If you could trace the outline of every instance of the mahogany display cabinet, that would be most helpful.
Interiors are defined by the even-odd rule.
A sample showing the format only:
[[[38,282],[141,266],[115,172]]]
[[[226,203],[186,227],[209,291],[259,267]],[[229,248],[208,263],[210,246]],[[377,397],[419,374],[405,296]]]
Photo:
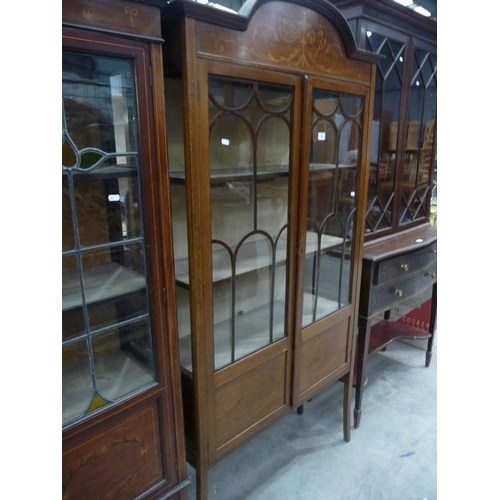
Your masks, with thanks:
[[[159,2],[97,1],[65,0],[62,4],[62,377],[62,499],[187,499],[187,469],[182,418],[180,375],[174,287],[174,272],[167,162]]]
[[[369,144],[376,55],[358,49],[346,19],[328,1],[250,1],[235,15],[188,1],[174,1],[162,11],[162,32],[169,50],[164,52],[165,88],[180,351],[188,459],[197,469],[197,498],[207,498],[208,468],[257,433],[334,382],[345,379],[343,412],[344,440],[350,440],[350,406],[368,176]]]
[[[384,348],[394,339],[428,339],[424,366],[429,366],[432,354],[437,314],[437,228],[430,224],[432,191],[436,186],[437,160],[437,22],[389,0],[329,0],[340,9],[349,22],[359,46],[384,56],[377,65],[370,154],[370,167],[359,319],[358,352],[356,358],[356,383],[355,428],[360,425],[362,396],[365,380],[365,370],[368,355]],[[432,288],[429,332],[409,327],[392,320],[390,311],[399,304],[428,292]]]

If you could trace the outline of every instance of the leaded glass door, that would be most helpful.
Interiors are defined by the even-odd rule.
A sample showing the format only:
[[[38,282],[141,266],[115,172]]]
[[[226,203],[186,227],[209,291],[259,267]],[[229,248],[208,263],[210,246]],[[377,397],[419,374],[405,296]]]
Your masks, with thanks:
[[[133,60],[63,50],[62,94],[62,192],[63,196],[62,219],[62,294],[63,424],[75,423],[103,407],[114,403],[155,383],[156,373],[152,347],[152,326],[144,216],[135,72]]]
[[[363,216],[356,208],[362,195],[359,191],[363,163],[366,159],[362,143],[366,119],[366,91],[361,88],[337,87],[312,79],[307,94],[305,127],[309,128],[309,146],[304,153],[301,177],[301,184],[307,187],[307,192],[302,191],[300,245],[298,301],[302,306],[300,322],[296,328],[295,348],[296,384],[294,404],[299,404],[324,385],[348,372],[352,354],[352,332],[355,325],[357,299],[352,292],[359,273],[359,257]]]
[[[412,45],[411,75],[408,97],[408,133],[406,147],[402,165],[401,194],[398,216],[398,224],[403,227],[420,220],[428,220],[430,213],[430,202],[433,186],[433,174],[436,167],[437,153],[436,121],[437,115],[437,59],[436,54],[429,50]]]
[[[295,273],[295,254],[299,160],[300,100],[301,79],[294,75],[278,75],[265,71],[236,70],[224,65],[211,64],[207,69],[206,92],[206,131],[209,168],[203,173],[209,177],[207,199],[210,203],[210,210],[206,217],[210,230],[206,243],[210,245],[211,281],[211,365],[215,390],[213,452],[215,457],[221,456],[253,432],[252,428],[285,413],[291,402],[290,386],[291,380],[293,333],[291,329],[295,297],[292,283]],[[271,388],[267,394],[262,393],[263,383]]]
[[[214,362],[216,371],[286,336],[288,245],[288,225],[291,125],[293,88],[249,80],[234,80],[212,77],[209,81],[212,266],[214,307]]]
[[[391,230],[394,224],[396,199],[395,199],[398,141],[399,126],[401,121],[400,112],[404,79],[403,74],[406,43],[391,37],[383,36],[374,31],[366,30],[366,45],[368,49],[383,56],[377,65],[375,94],[370,157],[370,169],[368,199],[366,219],[366,233],[370,234],[385,230]]]

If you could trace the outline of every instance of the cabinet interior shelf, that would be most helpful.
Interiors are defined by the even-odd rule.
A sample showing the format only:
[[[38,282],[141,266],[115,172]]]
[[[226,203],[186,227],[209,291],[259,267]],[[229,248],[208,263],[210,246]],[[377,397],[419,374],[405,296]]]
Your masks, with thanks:
[[[232,272],[229,264],[229,257],[227,251],[223,249],[217,249],[212,251],[212,279],[214,283],[220,282],[228,279],[232,277]],[[267,267],[271,265],[271,261],[268,254],[264,256],[258,255],[250,258],[238,259],[236,269],[236,275],[241,275]],[[189,286],[188,258],[184,258],[175,260],[175,272],[177,284],[181,286]],[[328,250],[343,244],[343,238],[329,235],[322,235],[321,240],[321,251]],[[307,236],[305,252],[306,255],[311,254],[318,249],[316,233],[308,231]],[[276,264],[286,262],[287,248],[278,248],[276,256]]]
[[[369,354],[380,350],[394,340],[399,339],[425,339],[430,338],[431,334],[411,326],[394,321],[386,320],[382,320],[371,328],[369,347]]]
[[[128,268],[122,266],[113,262],[108,263],[84,269],[83,276],[85,287],[85,298],[88,305],[119,297],[145,289],[146,285],[146,281],[144,276]],[[63,273],[62,304],[62,310],[65,311],[82,306],[82,296],[80,282],[77,271],[72,271]]]
[[[72,170],[74,180],[82,179],[80,180],[97,179],[110,179],[128,177],[137,177],[138,173],[138,168],[135,166],[121,166],[114,165],[110,166],[100,166],[94,169],[84,170]],[[66,175],[63,169],[62,175]]]
[[[253,171],[249,168],[226,168],[222,169],[210,169],[210,177],[212,185],[220,184],[232,181],[251,181],[253,178]],[[258,166],[256,174],[258,181],[262,181],[272,179],[278,177],[285,177],[289,175],[291,168],[287,165],[281,166]],[[347,169],[349,168],[356,169],[356,164],[338,164],[338,165],[327,163],[312,163],[308,166],[310,171],[332,171],[338,169]],[[184,184],[186,179],[185,171],[178,168],[173,168],[170,172],[170,178],[173,183],[180,184]]]

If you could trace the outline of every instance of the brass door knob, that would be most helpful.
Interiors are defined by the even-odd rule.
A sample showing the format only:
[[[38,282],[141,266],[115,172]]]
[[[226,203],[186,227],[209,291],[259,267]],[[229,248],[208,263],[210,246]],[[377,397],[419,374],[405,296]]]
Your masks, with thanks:
[[[399,298],[403,296],[403,290],[399,289],[396,289],[395,292],[396,296]]]

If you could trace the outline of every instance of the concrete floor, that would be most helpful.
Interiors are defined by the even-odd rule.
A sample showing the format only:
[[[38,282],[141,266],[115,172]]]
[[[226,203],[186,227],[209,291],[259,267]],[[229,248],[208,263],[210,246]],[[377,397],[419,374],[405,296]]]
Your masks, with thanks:
[[[351,442],[344,442],[342,428],[342,408],[343,384],[339,382],[332,385],[304,406],[304,413],[300,416],[293,411],[211,468],[209,473],[210,499],[227,500],[435,500],[437,496],[437,350],[435,348],[430,368],[424,368],[425,352],[415,346],[396,341],[389,345],[387,351],[374,354],[369,358],[367,368],[368,381],[363,394],[363,410],[360,428],[351,430]],[[195,470],[189,466],[189,474],[192,481],[189,491],[189,500],[195,500]]]

